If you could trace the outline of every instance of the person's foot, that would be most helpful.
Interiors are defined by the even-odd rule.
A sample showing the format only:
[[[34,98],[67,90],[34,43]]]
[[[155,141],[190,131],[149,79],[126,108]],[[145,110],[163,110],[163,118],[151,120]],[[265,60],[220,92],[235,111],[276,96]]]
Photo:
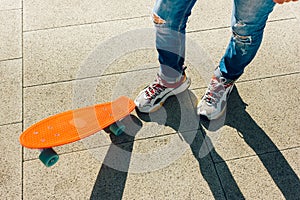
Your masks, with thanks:
[[[175,95],[185,91],[190,86],[191,82],[190,77],[189,79],[183,71],[183,73],[181,78],[178,82],[174,83],[168,83],[165,81],[158,75],[155,81],[145,88],[145,89],[141,91],[134,101],[136,105],[138,110],[143,113],[148,113],[153,112],[157,110],[162,107],[167,98],[173,95]]]
[[[212,78],[204,96],[202,98],[197,107],[197,114],[200,115],[206,116],[209,120],[211,120],[219,118],[223,114],[226,109],[227,101],[230,94],[233,88],[234,84],[234,80],[230,80],[225,78],[219,73],[215,73]]]

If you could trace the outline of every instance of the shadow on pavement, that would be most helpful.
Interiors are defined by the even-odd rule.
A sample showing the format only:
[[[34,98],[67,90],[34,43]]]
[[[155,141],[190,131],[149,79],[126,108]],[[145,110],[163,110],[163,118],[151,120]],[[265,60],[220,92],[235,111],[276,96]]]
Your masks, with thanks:
[[[190,90],[173,97],[170,97],[165,103],[163,108],[152,114],[146,115],[147,114],[137,113],[141,120],[148,121],[154,121],[160,124],[162,123],[166,126],[168,126],[175,130],[184,141],[188,143],[193,154],[196,160],[198,161],[200,170],[202,175],[208,184],[213,195],[215,199],[224,199],[224,193],[215,165],[209,152],[205,153],[205,149],[207,149],[207,142],[209,142],[209,138],[204,139],[205,132],[200,123],[200,118],[196,114],[196,108],[192,102],[198,101],[194,94]],[[243,199],[243,195],[240,190],[238,186],[233,178],[229,169],[225,167],[223,173],[225,173],[231,188],[232,188],[239,199]],[[166,117],[166,119],[162,119],[158,116]],[[159,113],[164,111],[167,115]],[[216,154],[217,154],[213,148],[212,151]]]
[[[147,122],[152,121],[173,128],[185,142],[189,144],[191,150],[195,158],[198,162],[201,173],[209,186],[212,193],[215,199],[245,199],[226,163],[214,149],[212,140],[207,135],[206,130],[213,131],[219,130],[222,126],[226,125],[236,129],[240,133],[241,137],[255,152],[278,187],[286,199],[295,199],[299,193],[300,189],[300,184],[299,179],[293,170],[279,150],[273,142],[251,117],[246,111],[246,106],[235,87],[231,94],[228,104],[226,116],[218,120],[210,121],[203,117],[199,118],[196,114],[196,104],[197,98],[190,90],[168,99],[163,108],[154,113],[148,114],[137,113],[140,119]],[[103,164],[97,178],[91,197],[92,200],[101,199],[122,199],[127,177],[131,156],[125,156],[116,152],[114,147],[116,146],[128,152],[132,152],[134,141],[134,137],[143,125],[135,116],[131,116],[132,120],[129,123],[135,123],[134,129],[130,130],[130,134],[119,137],[111,136],[113,144],[108,151],[104,163],[110,160],[118,160],[122,163],[123,169],[119,170],[115,169]],[[222,168],[217,170],[216,164],[222,163]],[[248,176],[255,176],[252,173]],[[126,127],[132,127],[130,124]]]
[[[229,126],[236,129],[240,133],[242,138],[254,151],[259,158],[271,177],[286,199],[295,199],[299,197],[300,186],[300,182],[298,177],[277,147],[276,146],[264,131],[252,118],[246,110],[247,104],[243,102],[242,98],[240,96],[236,87],[235,86],[229,99],[227,110],[225,125]],[[222,180],[225,191],[229,198],[234,198],[235,196],[232,192],[231,184],[227,184],[227,178],[225,175]],[[248,176],[254,176],[256,175],[250,174]]]
[[[133,151],[134,139],[136,134],[142,126],[142,123],[135,116],[131,115],[125,119],[121,122],[126,126],[125,134],[117,136],[110,134],[110,136],[112,143],[109,148],[106,155],[98,175],[90,199],[93,200],[104,200],[102,199],[111,200],[115,200],[122,199],[128,173],[128,169],[130,164],[132,149]]]

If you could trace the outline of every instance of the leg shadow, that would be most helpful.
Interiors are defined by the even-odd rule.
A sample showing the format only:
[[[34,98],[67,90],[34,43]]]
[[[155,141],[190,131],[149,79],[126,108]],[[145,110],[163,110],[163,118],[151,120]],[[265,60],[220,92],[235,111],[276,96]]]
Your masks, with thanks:
[[[284,157],[280,151],[264,131],[252,118],[246,110],[247,104],[243,102],[240,96],[236,87],[234,87],[228,102],[228,104],[225,125],[229,126],[236,129],[245,142],[253,149],[272,178],[286,199],[297,199],[299,195],[300,187],[300,183],[298,177]],[[233,185],[227,183],[227,177],[225,177],[226,183],[224,185],[225,193],[231,196],[227,198],[231,198],[235,196],[231,193],[235,188],[230,187]],[[207,127],[209,123],[207,120],[203,125]],[[215,130],[221,127],[214,127]]]
[[[202,175],[208,184],[213,195],[215,199],[224,199],[225,194],[218,175],[215,164],[212,159],[210,152],[206,152],[208,151],[207,145],[210,141],[209,137],[204,135],[206,135],[204,129],[201,128],[199,116],[196,115],[195,110],[195,105],[194,103],[197,99],[194,94],[190,90],[180,94],[169,98],[165,103],[163,108],[152,114],[146,114],[138,113],[139,118],[145,121],[153,121],[163,125],[168,126],[175,130],[184,141],[188,143],[193,154],[196,160],[198,161],[200,170]],[[228,180],[228,183],[236,195],[235,195],[239,200],[244,198],[228,167],[225,166],[224,171],[221,173],[225,173]],[[213,147],[210,151],[211,151],[215,154],[217,154]]]
[[[133,149],[134,139],[136,134],[140,129],[142,127],[142,123],[135,116],[131,115],[129,117],[125,118],[122,122],[126,127],[125,133],[118,137],[110,133],[110,135],[112,142],[107,153],[100,170],[95,183],[90,199],[93,200],[100,200],[104,199],[109,200],[117,200],[122,199],[123,195],[129,168],[131,157],[131,153]]]

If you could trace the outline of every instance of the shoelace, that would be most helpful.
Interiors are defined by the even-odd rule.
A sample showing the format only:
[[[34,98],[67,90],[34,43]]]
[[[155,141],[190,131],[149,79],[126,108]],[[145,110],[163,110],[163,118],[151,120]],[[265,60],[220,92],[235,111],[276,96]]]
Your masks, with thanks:
[[[226,84],[226,79],[222,77],[219,79],[215,77],[213,77],[209,85],[208,89],[204,97],[204,100],[208,103],[212,105],[213,105],[219,102],[219,101],[223,95],[227,87],[228,87],[234,83],[230,83]]]
[[[157,78],[152,85],[149,85],[146,89],[145,93],[147,100],[149,100],[153,99],[167,88],[170,87],[177,87],[173,85],[175,84],[172,85],[174,86],[164,86],[163,83],[162,85],[163,81],[160,77],[161,76],[157,75]],[[185,65],[183,68],[183,75],[185,78],[185,71],[187,67]]]
[[[153,84],[148,86],[146,89],[145,94],[146,94],[146,98],[149,100],[153,99],[163,91],[168,87],[166,87],[160,84],[159,80],[156,80]]]

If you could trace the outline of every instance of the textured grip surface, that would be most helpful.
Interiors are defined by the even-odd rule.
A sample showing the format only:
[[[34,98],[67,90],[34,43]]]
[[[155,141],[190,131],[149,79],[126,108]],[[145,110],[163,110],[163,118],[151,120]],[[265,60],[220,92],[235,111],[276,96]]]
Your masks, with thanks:
[[[23,132],[20,137],[20,141],[21,145],[30,148],[49,148],[62,145],[76,141],[82,139],[91,135],[105,128],[128,115],[134,110],[135,106],[134,102],[127,97],[123,96],[112,102],[101,104],[97,104],[97,105],[69,111],[58,114],[45,119],[33,125]]]

